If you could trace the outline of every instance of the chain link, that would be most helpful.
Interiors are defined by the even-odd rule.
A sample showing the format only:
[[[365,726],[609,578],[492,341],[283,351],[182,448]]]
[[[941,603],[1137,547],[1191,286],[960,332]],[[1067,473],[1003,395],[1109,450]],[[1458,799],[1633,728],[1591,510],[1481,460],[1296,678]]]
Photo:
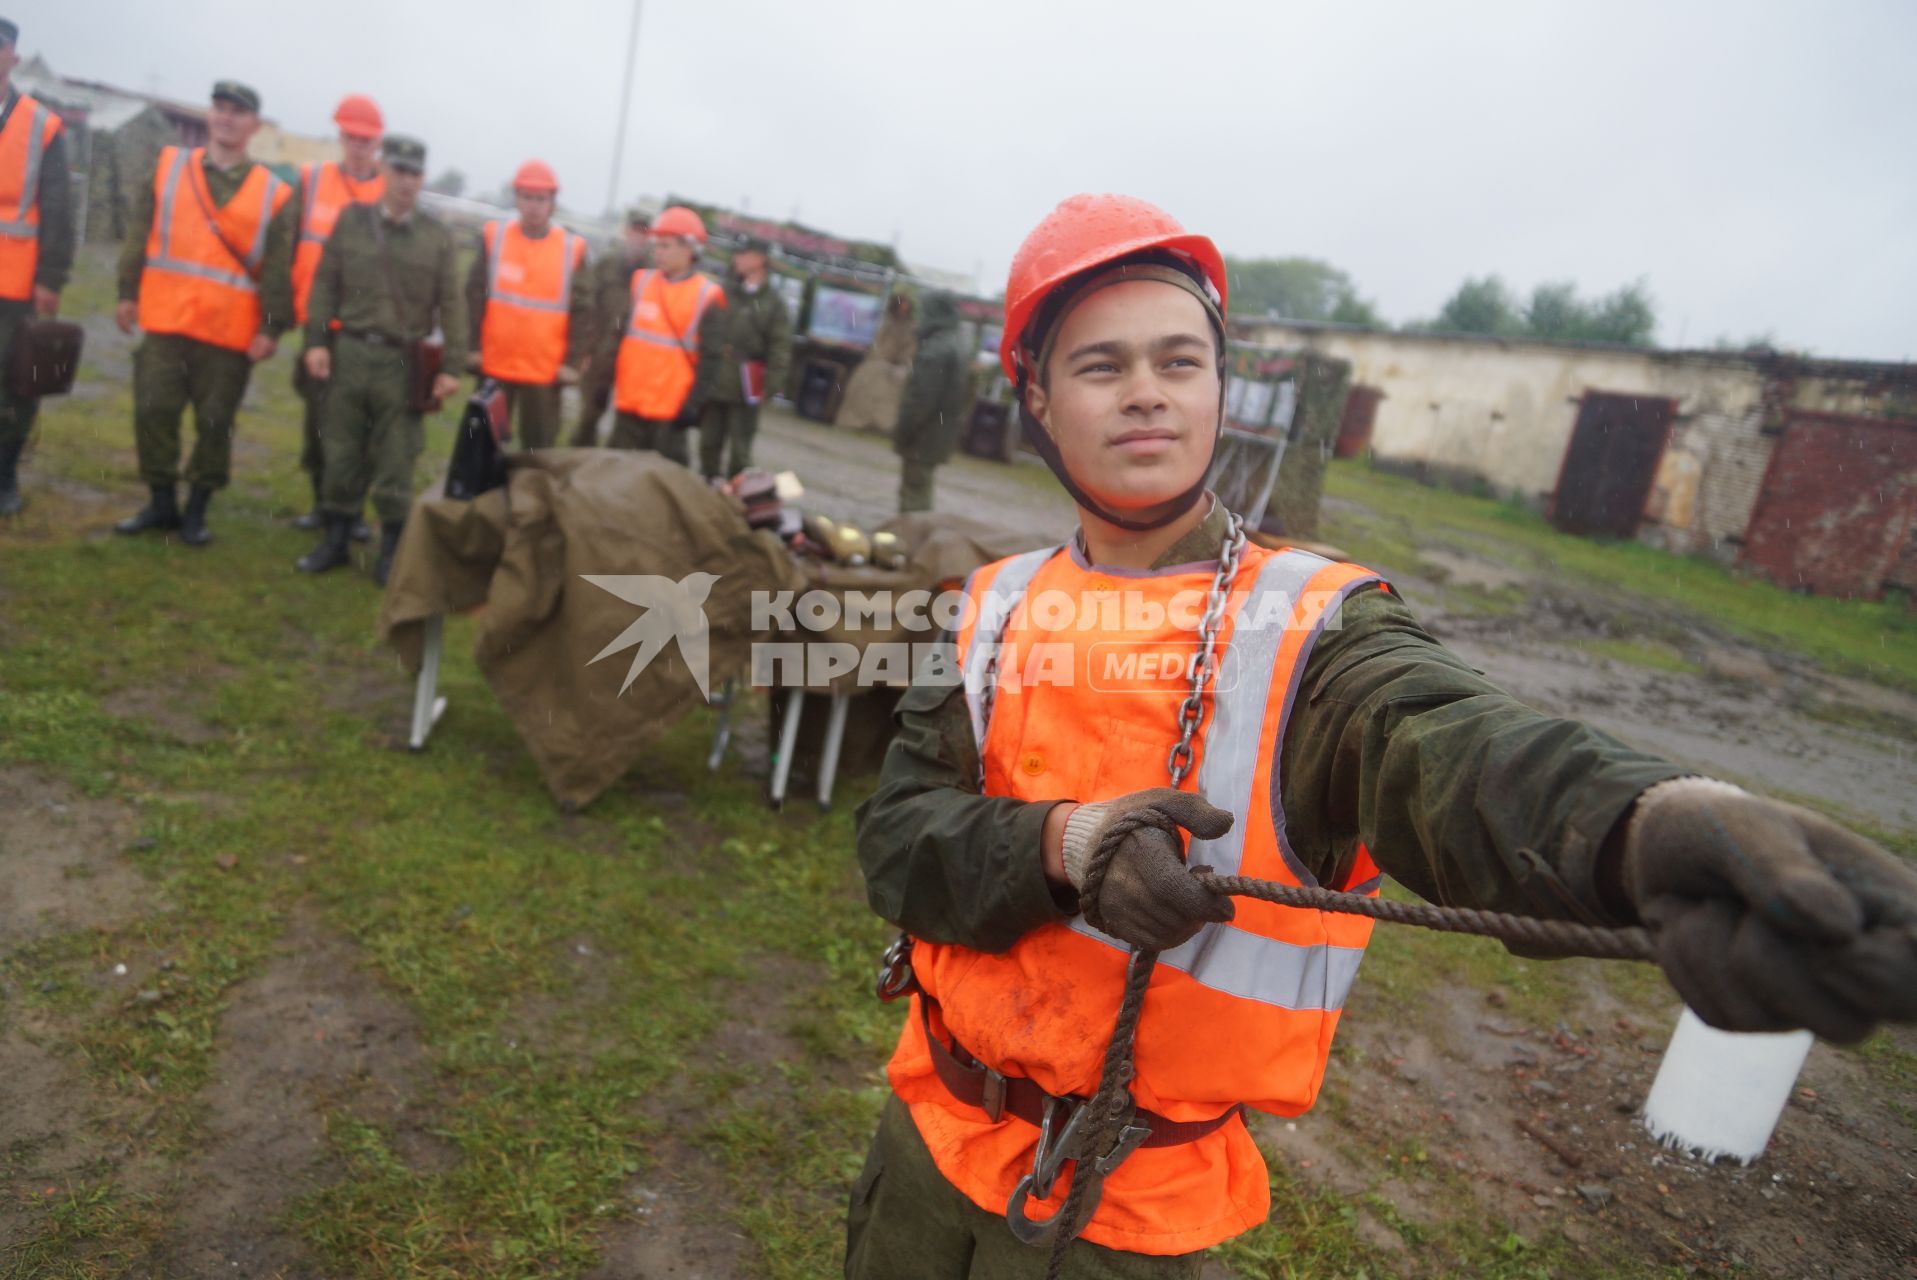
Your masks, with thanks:
[[[1231,512],[1227,533],[1220,552],[1217,568],[1200,625],[1200,649],[1193,671],[1190,691],[1178,708],[1175,721],[1181,736],[1166,758],[1171,786],[1178,789],[1190,769],[1194,755],[1192,743],[1203,717],[1204,692],[1218,666],[1217,638],[1229,600],[1231,588],[1246,541],[1241,516]]]

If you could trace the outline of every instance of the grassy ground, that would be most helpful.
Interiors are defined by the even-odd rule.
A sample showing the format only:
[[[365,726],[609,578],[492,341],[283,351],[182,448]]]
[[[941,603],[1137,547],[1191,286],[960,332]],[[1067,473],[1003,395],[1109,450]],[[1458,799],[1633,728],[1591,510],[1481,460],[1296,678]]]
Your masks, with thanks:
[[[340,935],[416,1023],[429,1071],[412,1106],[451,1156],[424,1165],[405,1156],[405,1133],[340,1106],[324,1116],[330,1174],[283,1210],[279,1224],[339,1278],[582,1276],[632,1210],[632,1188],[675,1172],[710,1190],[711,1234],[742,1237],[742,1271],[795,1280],[836,1271],[844,1198],[884,1095],[881,1071],[902,1011],[870,999],[871,970],[888,931],[866,908],[853,861],[851,807],[773,815],[736,762],[714,778],[703,771],[704,718],[687,719],[648,764],[582,815],[559,814],[472,664],[470,620],[451,621],[440,681],[455,710],[425,754],[395,749],[404,682],[372,640],[375,591],[355,573],[298,578],[289,563],[309,542],[279,522],[304,500],[285,356],[259,373],[239,485],[215,506],[216,545],[199,553],[156,539],[1,534],[0,766],[28,766],[130,807],[140,831],[128,853],[150,886],[141,909],[109,925],[16,943],[0,940],[0,1031],[33,1027],[81,1080],[93,1156],[77,1175],[37,1193],[24,1233],[0,1246],[0,1279],[133,1276],[162,1256],[212,1121],[206,1093],[222,1068],[222,1018],[295,927]],[[1905,624],[1881,610],[1767,594],[1699,565],[1561,539],[1504,510],[1338,466],[1332,492],[1532,549],[1572,570],[1653,594],[1692,592],[1832,660],[1917,683]],[[1514,1015],[1547,1024],[1583,981],[1609,982],[1629,1002],[1654,998],[1647,970],[1530,964],[1484,945],[1382,930],[1362,983],[1365,1016],[1414,1016],[1433,986],[1499,987]],[[1272,1222],[1221,1252],[1229,1273],[1245,1277],[1382,1276],[1399,1264],[1359,1230],[1353,1205],[1275,1165]],[[1482,1209],[1467,1186],[1442,1184],[1448,1216],[1436,1226],[1372,1204],[1404,1242],[1444,1273],[1507,1277],[1563,1274],[1564,1241],[1518,1229]],[[109,488],[135,505],[125,384],[98,383],[46,412],[35,475]],[[201,733],[113,709],[135,695],[184,707]],[[98,312],[107,301],[97,258],[68,307]],[[140,993],[102,979],[116,962],[153,976]],[[0,1147],[0,1175],[31,1166],[34,1152]],[[1618,1249],[1605,1274],[1651,1274]],[[1387,550],[1396,527],[1380,517],[1373,548]],[[1415,1135],[1391,1169],[1414,1164]],[[741,1050],[742,1023],[765,1037]],[[427,456],[445,456],[443,423]]]
[[[1856,674],[1907,690],[1917,690],[1917,613],[1901,601],[1845,601],[1792,594],[1763,581],[1738,575],[1707,559],[1672,555],[1635,542],[1611,543],[1562,535],[1534,513],[1517,506],[1430,487],[1373,470],[1356,461],[1334,461],[1327,471],[1326,494],[1365,505],[1367,513],[1336,512],[1327,522],[1327,534],[1356,559],[1416,572],[1433,538],[1526,570],[1547,572],[1553,578],[1618,590],[1665,604],[1699,621],[1778,649],[1809,657],[1835,671]],[[1506,593],[1480,592],[1489,606],[1509,605]],[[1659,653],[1640,665],[1666,665],[1671,655]]]

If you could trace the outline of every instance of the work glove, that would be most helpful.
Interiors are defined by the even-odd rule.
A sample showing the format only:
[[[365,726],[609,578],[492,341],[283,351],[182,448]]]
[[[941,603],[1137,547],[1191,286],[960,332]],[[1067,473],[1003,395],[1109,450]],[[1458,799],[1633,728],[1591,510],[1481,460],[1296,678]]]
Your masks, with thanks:
[[[1803,1027],[1840,1044],[1861,1040],[1879,1020],[1917,1020],[1917,868],[1815,812],[1749,794],[1732,784],[1689,776],[1658,784],[1640,795],[1626,830],[1622,869],[1625,889],[1645,924],[1655,932],[1660,965],[1685,1002],[1707,1023],[1728,1031],[1771,1032]]]
[[[1201,838],[1216,839],[1232,829],[1233,815],[1208,803],[1198,794],[1165,787],[1136,792],[1107,801],[1080,805],[1068,816],[1061,844],[1066,875],[1079,894],[1081,909],[1090,925],[1141,950],[1161,952],[1193,937],[1204,924],[1232,920],[1235,910],[1232,900],[1202,887],[1186,867],[1180,827]]]

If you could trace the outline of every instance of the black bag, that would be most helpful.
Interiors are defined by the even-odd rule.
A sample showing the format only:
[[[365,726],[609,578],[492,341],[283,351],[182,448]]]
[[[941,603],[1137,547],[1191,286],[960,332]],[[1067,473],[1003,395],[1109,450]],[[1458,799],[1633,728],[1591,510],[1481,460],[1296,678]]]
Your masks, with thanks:
[[[487,491],[504,486],[507,480],[506,454],[511,437],[508,401],[504,387],[496,379],[483,379],[467,402],[455,432],[454,446],[445,484],[446,496],[457,499],[472,499]]]
[[[83,347],[83,331],[78,324],[54,320],[34,319],[22,324],[17,332],[8,355],[5,373],[7,392],[16,399],[36,399],[47,396],[65,394],[71,390]]]

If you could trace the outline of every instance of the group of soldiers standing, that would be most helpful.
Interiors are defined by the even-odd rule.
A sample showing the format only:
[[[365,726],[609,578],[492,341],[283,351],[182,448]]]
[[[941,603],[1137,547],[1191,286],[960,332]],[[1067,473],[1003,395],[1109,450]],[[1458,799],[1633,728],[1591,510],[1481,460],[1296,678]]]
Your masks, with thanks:
[[[385,132],[380,108],[366,95],[347,95],[336,111],[342,159],[303,167],[290,183],[246,155],[261,122],[259,93],[226,79],[214,85],[204,147],[165,146],[132,200],[118,271],[117,326],[142,337],[134,358],[134,432],[147,504],[114,527],[125,535],[165,529],[193,548],[209,543],[208,506],[230,477],[234,422],[252,372],[296,328],[302,345],[293,381],[304,402],[302,465],[312,480],[313,508],[293,523],[322,535],[296,567],[320,573],[349,562],[349,543],[372,536],[362,517],[369,500],[381,532],[374,579],[386,581],[410,506],[425,414],[458,393],[462,371],[501,384],[526,449],[560,444],[561,389],[578,386],[583,412],[567,444],[598,445],[600,418],[615,410],[608,446],[653,450],[690,467],[689,429],[699,428],[701,472],[722,479],[750,466],[760,402],[788,379],[792,320],[769,276],[767,245],[751,240],[736,250],[724,284],[697,270],[708,232],[697,212],[672,206],[652,221],[634,210],[614,251],[594,258],[583,239],[553,222],[559,180],[545,162],[527,161],[513,178],[517,219],[487,221],[462,288],[454,231],[418,206],[428,150],[418,139]],[[0,351],[30,314],[54,315],[74,254],[68,171],[59,116],[6,82],[0,105]],[[0,392],[0,516],[20,510],[15,468],[37,408]],[[17,27],[0,19],[0,82],[16,63]],[[191,405],[196,437],[181,468],[181,422]]]

